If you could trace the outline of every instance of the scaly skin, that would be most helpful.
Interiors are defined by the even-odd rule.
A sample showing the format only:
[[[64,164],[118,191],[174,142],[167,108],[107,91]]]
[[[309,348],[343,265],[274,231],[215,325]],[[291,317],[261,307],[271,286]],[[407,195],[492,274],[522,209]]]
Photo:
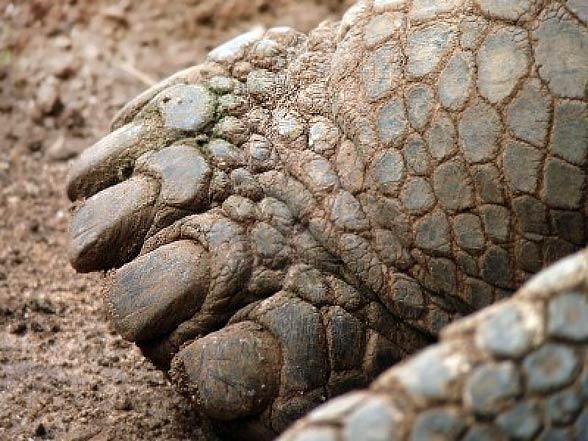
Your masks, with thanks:
[[[279,441],[330,441],[367,440],[371,441],[430,440],[496,441],[505,440],[588,440],[588,310],[588,251],[584,250],[551,266],[522,287],[511,299],[489,307],[480,312],[449,325],[441,332],[441,342],[386,371],[366,390],[354,392],[335,399],[313,411],[280,437]]]
[[[245,438],[269,438],[327,398],[367,384],[385,368],[433,342],[445,324],[505,298],[541,268],[586,245],[586,166],[588,151],[588,10],[581,1],[417,0],[372,0],[357,3],[338,24],[324,24],[307,36],[282,28],[250,33],[211,53],[206,63],[180,73],[133,100],[115,119],[115,131],[84,153],[72,167],[68,185],[69,198],[80,201],[71,228],[71,261],[80,272],[114,268],[105,298],[115,328],[169,374],[200,413]],[[402,430],[420,427],[414,410],[385,408],[390,416],[406,412]],[[442,350],[432,365],[457,362],[471,353],[460,348],[457,359]],[[335,437],[335,429],[312,427],[298,436]],[[468,371],[461,368],[450,378],[465,381]],[[520,390],[500,405],[523,399]],[[390,399],[398,389],[394,382],[384,393]],[[432,371],[430,381],[442,381],[443,372]],[[342,414],[333,419],[337,427],[346,427]],[[356,427],[372,424],[364,415]]]

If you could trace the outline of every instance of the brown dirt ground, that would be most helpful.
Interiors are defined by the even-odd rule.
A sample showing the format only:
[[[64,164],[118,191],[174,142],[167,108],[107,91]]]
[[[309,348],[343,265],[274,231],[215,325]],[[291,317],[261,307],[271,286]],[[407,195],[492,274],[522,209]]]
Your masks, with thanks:
[[[101,304],[99,275],[78,275],[67,265],[66,232],[69,214],[63,187],[69,160],[105,133],[116,110],[150,83],[201,60],[212,47],[260,22],[269,25],[292,25],[306,32],[327,16],[337,17],[346,0],[123,0],[15,0],[0,0],[0,440],[156,440],[201,440],[212,439],[160,373],[144,361],[138,350],[115,335],[106,323]]]

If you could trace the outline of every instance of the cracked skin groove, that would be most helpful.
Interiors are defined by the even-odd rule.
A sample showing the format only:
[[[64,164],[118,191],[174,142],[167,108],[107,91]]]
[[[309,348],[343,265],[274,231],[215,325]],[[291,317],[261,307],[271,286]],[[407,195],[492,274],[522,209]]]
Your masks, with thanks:
[[[114,119],[113,132],[83,153],[72,166],[66,191],[77,204],[70,230],[70,260],[79,272],[112,269],[105,298],[115,329],[166,372],[199,413],[238,438],[268,440],[323,402],[356,388],[370,388],[336,399],[308,415],[283,436],[292,441],[420,439],[500,440],[505,439],[588,439],[587,355],[588,291],[585,252],[556,265],[524,285],[535,273],[586,246],[588,133],[588,9],[582,0],[374,0],[357,2],[339,23],[324,23],[307,36],[288,28],[256,29],[212,51],[205,62],[174,75],[130,102]],[[432,344],[416,356],[390,367]]]

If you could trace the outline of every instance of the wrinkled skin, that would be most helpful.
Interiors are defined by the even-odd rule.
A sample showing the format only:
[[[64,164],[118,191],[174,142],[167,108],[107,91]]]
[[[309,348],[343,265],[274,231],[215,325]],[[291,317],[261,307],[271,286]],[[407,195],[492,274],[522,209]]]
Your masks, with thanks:
[[[357,3],[339,23],[322,25],[307,36],[288,29],[255,30],[212,52],[205,63],[179,73],[130,102],[115,119],[113,132],[88,150],[74,163],[68,181],[68,195],[78,204],[71,227],[70,261],[79,272],[112,269],[105,300],[114,325],[123,337],[135,343],[191,399],[197,411],[235,435],[248,439],[271,438],[324,400],[368,384],[385,369],[435,341],[444,325],[509,296],[537,271],[586,245],[586,163],[588,159],[588,9],[582,1],[498,0],[373,0]],[[457,440],[478,420],[486,422],[487,438],[472,431],[471,439],[530,438],[560,425],[581,440],[587,423],[585,373],[586,256],[580,253],[573,261],[555,267],[505,303],[449,327],[439,345],[384,373],[368,390],[338,400],[299,423],[287,437],[301,440],[362,439],[369,427],[381,439],[430,439],[436,433]],[[568,328],[551,331],[552,311]],[[568,409],[565,416],[552,416],[548,402],[560,399],[550,407]],[[511,423],[536,414],[534,427]],[[555,398],[562,387],[574,397]],[[510,433],[517,428],[534,433]]]
[[[588,251],[584,250],[551,266],[522,287],[511,299],[487,308],[476,314],[451,324],[442,331],[440,342],[390,369],[376,379],[368,389],[347,394],[319,407],[288,430],[279,441],[388,440],[462,440],[466,441],[537,440],[588,440]]]

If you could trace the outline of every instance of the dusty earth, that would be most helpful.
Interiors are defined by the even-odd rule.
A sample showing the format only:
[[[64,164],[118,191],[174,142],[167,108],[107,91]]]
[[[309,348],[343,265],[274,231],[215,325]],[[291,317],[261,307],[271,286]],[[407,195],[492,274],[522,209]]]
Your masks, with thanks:
[[[167,0],[118,1],[62,0],[0,0],[0,440],[135,440],[214,440],[161,375],[145,362],[138,351],[115,335],[106,323],[101,304],[100,275],[78,275],[67,265],[66,234],[69,214],[63,186],[69,160],[108,131],[109,120],[121,105],[152,83],[180,69],[198,62],[212,47],[260,22],[269,25],[292,25],[305,32],[327,17],[337,17],[345,7],[344,0]]]

